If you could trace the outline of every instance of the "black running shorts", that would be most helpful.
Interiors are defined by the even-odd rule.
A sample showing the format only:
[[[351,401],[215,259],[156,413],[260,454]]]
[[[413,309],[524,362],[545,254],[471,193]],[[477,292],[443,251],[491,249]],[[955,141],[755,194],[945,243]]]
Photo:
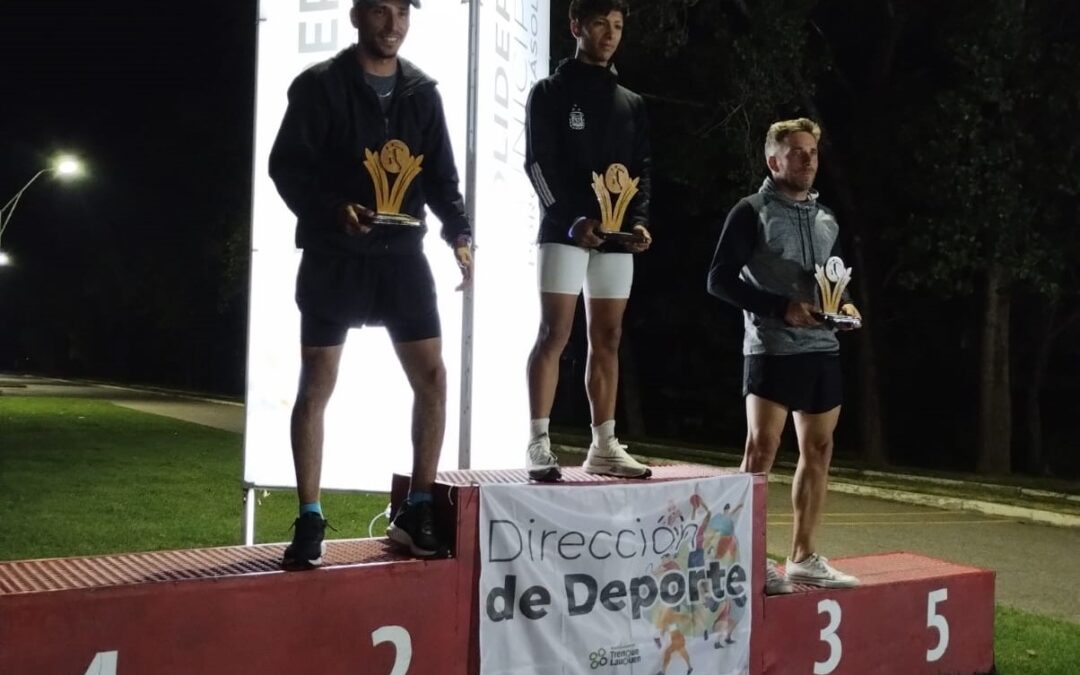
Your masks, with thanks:
[[[743,395],[753,394],[761,398],[783,405],[790,410],[814,414],[826,412],[842,404],[842,374],[839,353],[808,353],[791,355],[750,355],[744,357]]]
[[[426,257],[421,253],[402,255],[368,256],[339,256],[305,249],[297,277],[296,300],[301,313],[301,345],[308,347],[324,347],[342,345],[349,329],[365,326],[385,326],[394,344],[439,337],[441,333],[434,280]]]

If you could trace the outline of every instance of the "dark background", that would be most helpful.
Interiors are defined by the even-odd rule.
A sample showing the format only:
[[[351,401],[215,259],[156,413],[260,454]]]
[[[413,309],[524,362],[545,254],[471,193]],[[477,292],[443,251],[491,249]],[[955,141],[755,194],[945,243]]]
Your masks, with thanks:
[[[739,447],[746,431],[740,389],[741,316],[704,292],[704,276],[727,209],[756,188],[765,174],[762,150],[765,129],[778,118],[807,115],[823,123],[821,200],[837,212],[866,328],[842,339],[848,390],[836,451],[850,461],[987,472],[1080,476],[1074,420],[1080,417],[1080,167],[1075,120],[1080,119],[1080,8],[1070,0],[906,2],[901,0],[637,0],[617,62],[622,82],[648,99],[654,152],[653,250],[641,257],[624,333],[619,421],[621,435]],[[256,11],[253,0],[172,3],[17,0],[0,6],[0,145],[0,199],[7,199],[60,148],[78,152],[88,163],[89,177],[67,186],[47,177],[28,190],[1,243],[17,264],[0,269],[0,369],[161,385],[239,396],[244,390]],[[579,329],[565,355],[555,421],[576,427],[588,421],[583,389],[584,337]],[[564,0],[552,0],[553,60],[572,55]]]
[[[0,13],[0,78],[5,93],[0,108],[0,138],[5,156],[0,168],[0,193],[4,202],[60,149],[75,152],[87,162],[87,177],[67,185],[45,175],[26,192],[3,238],[3,248],[16,258],[16,265],[0,269],[0,369],[104,378],[237,394],[243,391],[245,369],[247,268],[250,209],[256,13],[255,2],[85,2],[30,0],[3,3]]]

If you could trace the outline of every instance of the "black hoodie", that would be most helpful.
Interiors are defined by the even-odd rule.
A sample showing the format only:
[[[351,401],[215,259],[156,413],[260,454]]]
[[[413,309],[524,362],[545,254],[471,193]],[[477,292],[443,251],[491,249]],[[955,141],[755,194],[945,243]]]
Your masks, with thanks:
[[[586,64],[575,58],[562,62],[553,75],[538,82],[530,93],[526,113],[526,171],[540,200],[542,211],[539,239],[541,243],[574,243],[567,234],[571,225],[580,217],[600,219],[600,207],[592,185],[592,173],[603,176],[610,164],[620,163],[626,166],[631,177],[639,178],[638,191],[629,206],[621,229],[629,230],[638,223],[648,225],[651,162],[644,100],[639,95],[618,84],[614,69]],[[605,244],[603,250],[626,252],[620,245]]]
[[[270,155],[270,174],[282,198],[297,217],[296,247],[332,253],[395,254],[420,252],[426,228],[379,227],[363,237],[344,233],[337,219],[337,211],[345,203],[357,203],[375,211],[375,194],[372,178],[364,166],[365,149],[377,153],[389,139],[403,140],[413,155],[424,155],[421,171],[404,196],[401,212],[424,220],[426,203],[443,223],[442,237],[449,243],[471,231],[465,213],[442,104],[435,82],[407,60],[400,58],[394,99],[384,115],[374,91],[366,82],[353,46],[307,69],[294,80],[288,91],[289,104]]]

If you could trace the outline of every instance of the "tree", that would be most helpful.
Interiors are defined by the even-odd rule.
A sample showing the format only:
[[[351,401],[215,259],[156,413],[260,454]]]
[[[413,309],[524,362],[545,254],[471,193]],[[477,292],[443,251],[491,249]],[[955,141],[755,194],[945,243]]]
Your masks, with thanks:
[[[1056,42],[1052,38],[1064,4],[1053,0],[1026,2],[996,0],[955,4],[941,12],[940,48],[944,51],[950,77],[929,105],[922,107],[909,131],[910,147],[915,148],[915,170],[924,177],[914,192],[915,201],[925,206],[909,218],[905,243],[904,278],[909,286],[979,299],[978,418],[978,471],[988,473],[1007,473],[1012,470],[1011,319],[1015,294],[1026,286],[1049,299],[1058,296],[1063,268],[1057,244],[1044,222],[1060,223],[1045,207],[1060,199],[1062,189],[1076,191],[1059,180],[1047,182],[1039,168],[1058,131],[1054,122],[1066,123],[1060,112],[1076,103],[1063,103],[1068,94],[1045,90],[1046,68],[1054,69]],[[924,131],[935,126],[941,131],[928,137]]]

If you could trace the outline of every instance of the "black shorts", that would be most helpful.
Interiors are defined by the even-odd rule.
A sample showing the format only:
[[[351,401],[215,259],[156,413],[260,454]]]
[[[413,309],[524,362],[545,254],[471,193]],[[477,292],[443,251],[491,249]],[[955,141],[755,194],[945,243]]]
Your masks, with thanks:
[[[310,348],[343,345],[348,329],[364,326],[385,326],[393,342],[398,343],[441,337],[441,329],[434,280],[426,257],[421,253],[402,255],[370,256],[341,256],[305,250],[299,268],[296,289],[296,301],[301,312],[301,344]]]
[[[826,412],[842,404],[842,372],[838,353],[808,353],[789,355],[750,355],[744,357],[743,396],[753,394],[759,397],[782,405],[791,410],[814,414]]]

